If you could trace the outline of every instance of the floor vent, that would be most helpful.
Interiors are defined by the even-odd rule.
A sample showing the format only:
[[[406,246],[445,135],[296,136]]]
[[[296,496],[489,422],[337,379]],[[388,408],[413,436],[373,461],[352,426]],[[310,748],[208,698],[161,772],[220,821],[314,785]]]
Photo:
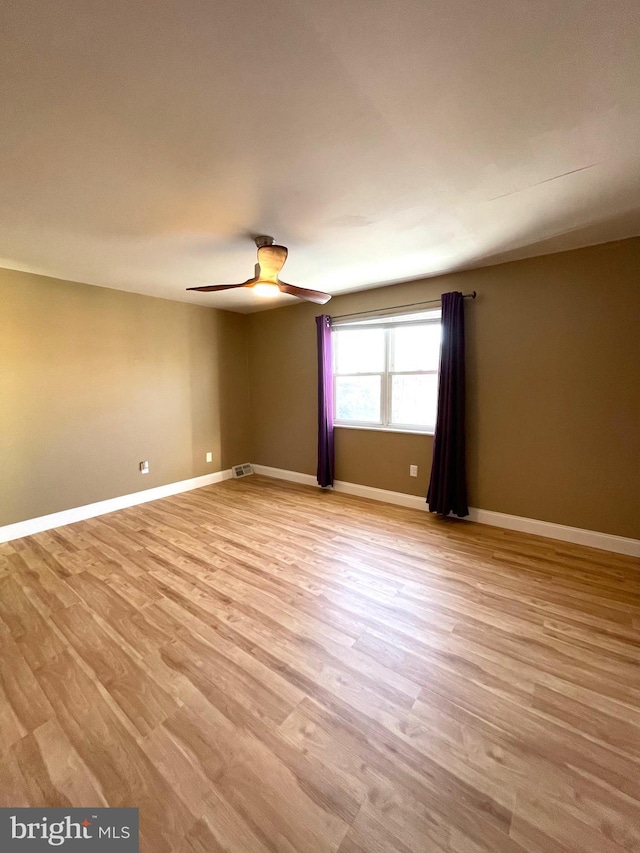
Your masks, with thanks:
[[[233,478],[240,478],[248,475],[253,474],[253,469],[251,464],[248,463],[232,467]]]

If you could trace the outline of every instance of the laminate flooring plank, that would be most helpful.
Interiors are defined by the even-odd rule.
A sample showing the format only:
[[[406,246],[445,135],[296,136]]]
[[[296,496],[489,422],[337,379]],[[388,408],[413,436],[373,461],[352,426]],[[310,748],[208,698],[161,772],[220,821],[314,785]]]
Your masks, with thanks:
[[[41,668],[36,675],[56,710],[56,718],[62,730],[96,781],[110,806],[135,806],[140,808],[140,829],[142,839],[148,850],[170,853],[196,820],[120,722],[90,679],[68,653],[62,653],[55,663]]]
[[[0,803],[9,806],[138,806],[142,853],[583,853],[640,853],[640,560],[452,519],[253,475],[145,504],[0,545]]]

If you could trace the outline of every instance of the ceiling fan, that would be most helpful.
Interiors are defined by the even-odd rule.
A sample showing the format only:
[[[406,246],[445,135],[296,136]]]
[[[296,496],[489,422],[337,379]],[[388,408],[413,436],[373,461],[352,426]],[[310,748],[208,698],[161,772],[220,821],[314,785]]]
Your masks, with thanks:
[[[244,287],[252,288],[257,295],[268,297],[274,297],[282,293],[291,295],[307,301],[323,304],[331,300],[331,295],[326,293],[296,286],[280,281],[278,275],[287,258],[288,252],[286,247],[274,244],[274,238],[267,236],[259,236],[254,239],[257,247],[258,263],[255,265],[255,276],[240,284],[218,285],[213,285],[187,288],[187,290],[209,292],[222,291]]]

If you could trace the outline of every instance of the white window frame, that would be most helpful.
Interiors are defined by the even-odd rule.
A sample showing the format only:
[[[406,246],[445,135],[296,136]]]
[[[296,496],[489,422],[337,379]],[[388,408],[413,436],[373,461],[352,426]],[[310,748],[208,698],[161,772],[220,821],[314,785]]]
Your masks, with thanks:
[[[394,329],[416,326],[441,325],[441,311],[437,310],[413,319],[394,317],[386,317],[355,322],[334,323],[333,332],[372,329],[384,329],[384,372],[338,373],[336,369],[339,344],[339,336],[335,334],[333,350],[333,389],[334,413],[336,409],[336,395],[337,377],[355,377],[376,376],[380,377],[381,390],[380,406],[381,418],[379,422],[334,419],[333,427],[339,427],[397,432],[406,432],[424,434],[434,434],[436,424],[405,424],[391,423],[392,399],[392,381],[394,376],[411,375],[438,375],[439,369],[420,371],[393,371],[391,363],[391,336]]]

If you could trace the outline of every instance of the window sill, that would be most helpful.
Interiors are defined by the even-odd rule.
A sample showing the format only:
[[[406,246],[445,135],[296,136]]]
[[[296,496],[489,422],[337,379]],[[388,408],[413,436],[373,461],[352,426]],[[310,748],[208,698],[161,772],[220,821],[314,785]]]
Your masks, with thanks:
[[[356,425],[338,424],[334,424],[334,429],[360,430],[378,432],[405,434],[429,436],[434,436],[434,430],[421,430],[399,429],[388,427]]]

